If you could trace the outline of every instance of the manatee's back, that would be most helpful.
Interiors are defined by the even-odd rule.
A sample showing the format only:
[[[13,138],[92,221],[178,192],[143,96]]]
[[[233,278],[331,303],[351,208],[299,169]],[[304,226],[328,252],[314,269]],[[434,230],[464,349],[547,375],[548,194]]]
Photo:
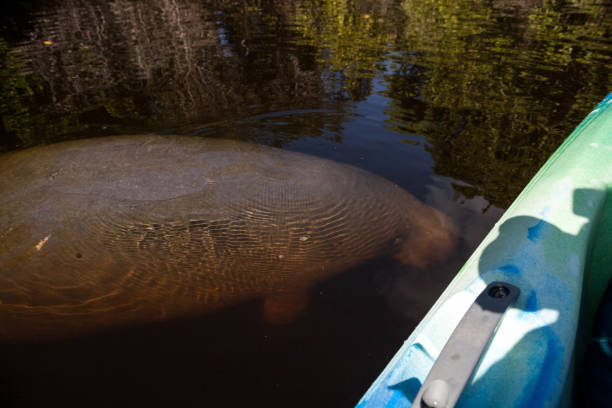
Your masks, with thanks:
[[[29,330],[33,316],[39,316],[37,325],[42,332],[67,321],[76,331],[86,326],[116,324],[124,321],[145,320],[215,308],[251,297],[303,288],[380,253],[391,244],[402,223],[402,210],[420,204],[409,194],[381,178],[360,169],[296,153],[238,142],[180,137],[134,136],[75,141],[31,149],[0,157],[0,235],[0,288],[2,332]]]

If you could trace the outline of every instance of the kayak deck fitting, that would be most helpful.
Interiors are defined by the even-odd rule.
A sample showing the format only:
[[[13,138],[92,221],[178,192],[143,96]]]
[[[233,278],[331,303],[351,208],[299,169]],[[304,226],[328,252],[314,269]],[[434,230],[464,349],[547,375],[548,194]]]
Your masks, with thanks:
[[[572,405],[573,369],[580,365],[585,341],[591,330],[593,318],[611,277],[612,253],[612,114],[612,92],[584,120],[548,160],[488,234],[434,305],[358,403],[357,408],[411,407],[415,401],[421,401],[421,387],[433,367],[446,364],[437,360],[451,335],[485,287],[492,282],[508,283],[519,289],[520,295],[512,307],[508,308],[492,339],[482,357],[476,359],[477,364],[457,402],[460,407],[490,406],[503,407],[551,407]],[[454,406],[444,399],[453,387],[453,379],[442,378],[431,394],[443,398],[435,401],[439,407]],[[470,359],[468,351],[451,354],[454,360]],[[428,406],[417,402],[414,406]]]

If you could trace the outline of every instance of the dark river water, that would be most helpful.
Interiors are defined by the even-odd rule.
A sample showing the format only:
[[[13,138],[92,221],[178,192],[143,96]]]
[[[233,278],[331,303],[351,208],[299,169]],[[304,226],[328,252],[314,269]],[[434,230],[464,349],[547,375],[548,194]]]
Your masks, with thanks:
[[[53,0],[3,3],[0,7],[0,153],[67,140],[115,135],[175,134],[201,138],[228,138],[269,145],[356,166],[394,182],[430,206],[448,215],[458,227],[459,244],[452,258],[424,270],[411,269],[390,258],[373,259],[313,286],[305,313],[289,324],[272,324],[263,319],[261,299],[248,300],[211,313],[110,329],[78,337],[49,341],[3,342],[0,352],[0,402],[5,406],[249,406],[337,407],[355,404],[498,218],[553,151],[597,103],[612,89],[612,9],[610,1],[466,0],[297,0],[199,0]],[[0,265],[5,278],[11,270]]]

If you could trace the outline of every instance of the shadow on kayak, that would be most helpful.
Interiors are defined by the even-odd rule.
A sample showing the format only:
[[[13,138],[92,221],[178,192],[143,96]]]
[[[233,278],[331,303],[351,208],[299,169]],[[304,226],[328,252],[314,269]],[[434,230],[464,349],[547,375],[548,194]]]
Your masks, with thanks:
[[[508,400],[515,400],[514,406],[544,406],[551,402],[549,397],[564,389],[562,400],[566,400],[588,380],[589,374],[578,372],[573,376],[574,363],[578,368],[582,366],[582,348],[579,335],[574,338],[576,332],[581,330],[590,331],[592,317],[587,313],[582,317],[585,321],[579,324],[579,316],[581,297],[585,291],[580,292],[581,280],[586,281],[599,226],[590,224],[600,221],[601,214],[600,205],[605,198],[601,190],[589,189],[578,189],[573,192],[572,211],[581,221],[556,219],[557,225],[546,221],[548,206],[544,209],[542,218],[523,216],[510,218],[499,227],[499,235],[483,252],[479,264],[480,276],[487,284],[496,279],[503,279],[519,287],[522,293],[514,307],[521,310],[513,321],[513,331],[509,336],[495,340],[505,346],[494,348],[493,353],[502,349],[507,350],[504,354],[483,359],[471,384],[464,392],[460,401],[463,406],[472,406],[484,394],[489,393],[508,381],[508,372],[524,372],[525,376],[514,380],[522,383],[523,394],[518,398],[508,396]],[[572,378],[581,382],[572,386]],[[507,330],[499,335],[509,334]],[[576,350],[572,361],[572,351]]]
[[[597,231],[605,231],[608,212],[601,211],[606,194],[602,190],[578,189],[573,192],[571,210],[576,217],[565,219],[551,216],[567,203],[561,201],[554,203],[554,196],[541,213],[541,217],[519,216],[508,219],[499,226],[499,235],[482,251],[478,265],[479,277],[469,287],[481,287],[494,281],[505,281],[520,288],[521,294],[512,310],[508,311],[500,328],[459,401],[459,406],[478,406],[485,396],[495,396],[502,406],[544,406],[550,404],[552,396],[564,390],[562,400],[571,397],[572,369],[582,366],[581,330],[588,335],[592,324],[592,315],[580,308],[582,279],[588,287],[589,276],[597,273],[591,266],[599,248],[607,244],[607,237],[600,238]],[[388,387],[401,394],[412,403],[421,385],[420,379],[412,377]],[[506,384],[510,390],[522,389],[521,395],[503,395],[499,384]],[[589,373],[578,372],[576,390],[589,380]],[[513,384],[508,384],[510,373],[524,373],[512,377]],[[597,298],[605,290],[605,286],[594,292]],[[579,312],[584,320],[579,325]],[[575,355],[571,352],[578,343]]]
[[[507,380],[507,373],[523,367],[524,377],[516,381],[524,381],[522,398],[516,406],[542,406],[553,388],[562,387],[564,383],[563,366],[563,355],[566,346],[559,337],[555,328],[561,322],[570,325],[577,320],[572,307],[560,308],[559,302],[567,302],[566,306],[577,301],[565,283],[548,274],[545,265],[548,257],[555,256],[554,251],[575,247],[576,243],[587,240],[586,234],[588,230],[583,226],[575,236],[542,219],[526,216],[510,218],[499,227],[499,237],[485,249],[479,263],[481,277],[487,284],[495,280],[505,280],[521,288],[521,294],[514,307],[520,310],[512,337],[503,339],[506,344],[504,356],[497,356],[497,361],[487,367],[482,367],[489,359],[483,359],[474,382],[464,391],[461,403],[470,406],[484,393],[497,388]],[[568,262],[578,265],[578,260],[573,258]]]

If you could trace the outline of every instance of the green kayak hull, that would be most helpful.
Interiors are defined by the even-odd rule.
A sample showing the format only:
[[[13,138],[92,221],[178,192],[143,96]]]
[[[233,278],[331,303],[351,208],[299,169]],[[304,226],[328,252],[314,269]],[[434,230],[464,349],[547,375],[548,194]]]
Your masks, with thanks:
[[[590,330],[595,312],[610,280],[612,267],[612,108],[612,92],[591,112],[549,159],[492,229],[401,348],[358,403],[357,407],[410,407],[420,387],[456,326],[481,291],[492,281],[505,281],[518,287],[522,291],[515,305],[507,310],[492,340],[470,379],[457,404],[461,407],[489,406],[504,407],[553,407],[571,405],[574,366],[579,364],[584,337]]]

